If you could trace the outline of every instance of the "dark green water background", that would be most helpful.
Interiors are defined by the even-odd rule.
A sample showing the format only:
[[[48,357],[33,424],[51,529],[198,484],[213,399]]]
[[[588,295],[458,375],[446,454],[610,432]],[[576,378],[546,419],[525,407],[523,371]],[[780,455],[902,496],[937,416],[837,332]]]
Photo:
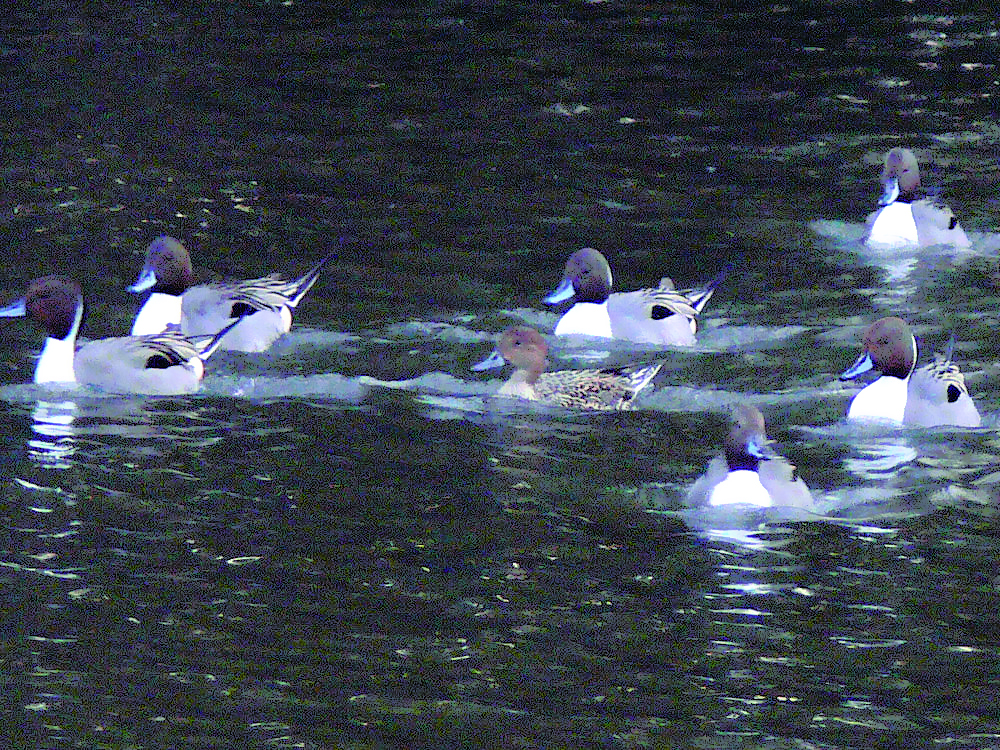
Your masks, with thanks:
[[[29,385],[39,332],[17,320],[0,326],[3,463],[0,544],[0,729],[9,747],[360,748],[837,748],[1000,747],[996,697],[1000,680],[997,387],[998,23],[995,8],[949,15],[941,4],[909,2],[863,9],[837,2],[725,6],[612,2],[424,2],[381,7],[326,2],[38,5],[0,20],[2,160],[0,293],[11,300],[33,276],[68,272],[84,283],[89,337],[124,333],[139,302],[125,293],[153,236],[167,232],[186,241],[203,278],[301,272],[341,241],[342,254],[299,309],[294,330],[267,354],[212,359],[203,394],[190,398],[146,399],[42,392]],[[735,270],[708,309],[700,346],[640,355],[668,363],[637,412],[611,415],[493,407],[486,397],[498,384],[467,369],[489,351],[493,334],[520,319],[550,330],[557,315],[540,307],[569,253],[586,244],[605,251],[624,290],[672,276],[681,287],[699,284],[729,261]],[[867,432],[840,423],[851,391],[834,379],[856,356],[862,327],[884,313],[908,317],[928,356],[950,336],[986,423],[982,430]],[[762,406],[773,436],[818,496],[818,517],[786,523],[688,514],[683,493],[721,444],[728,407],[744,397]],[[880,155],[894,144],[916,148],[928,183],[941,189],[974,241],[968,257],[923,256],[908,279],[894,279],[855,242],[876,197]],[[577,341],[553,353],[562,367],[600,356]],[[626,347],[612,347],[611,360],[635,359]]]

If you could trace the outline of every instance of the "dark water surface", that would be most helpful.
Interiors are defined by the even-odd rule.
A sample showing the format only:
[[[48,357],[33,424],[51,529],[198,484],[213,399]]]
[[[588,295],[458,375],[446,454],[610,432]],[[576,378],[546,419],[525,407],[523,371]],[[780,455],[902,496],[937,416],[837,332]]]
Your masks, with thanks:
[[[122,290],[135,278],[148,241],[164,231],[185,240],[203,277],[303,271],[342,240],[341,256],[301,306],[293,331],[266,354],[213,358],[202,395],[146,400],[30,387],[38,330],[15,320],[0,325],[4,452],[0,662],[6,747],[498,747],[745,748],[1000,747],[996,692],[1000,683],[997,354],[998,22],[994,8],[947,16],[939,4],[899,3],[875,15],[832,2],[763,5],[749,12],[671,3],[411,3],[386,9],[329,2],[156,4],[82,11],[46,2],[0,20],[4,158],[0,221],[7,249],[0,279],[4,302],[38,274],[73,273],[90,301],[84,332],[93,337],[123,333],[138,304]],[[605,251],[624,290],[672,276],[681,287],[701,283],[730,261],[735,270],[709,307],[698,347],[636,354],[623,347],[559,341],[552,358],[561,365],[665,357],[656,388],[629,414],[585,414],[499,405],[488,398],[498,381],[469,372],[501,329],[519,319],[551,331],[557,315],[539,305],[571,251],[588,244]],[[958,359],[984,418],[984,429],[878,432],[846,427],[841,420],[851,392],[834,378],[855,359],[863,326],[885,313],[908,317],[928,357],[955,333]],[[719,447],[730,407],[744,397],[760,405],[778,442],[816,494],[818,514],[795,518],[690,514],[683,494]],[[928,184],[941,188],[974,242],[969,254],[922,256],[907,276],[856,241],[877,196],[880,155],[894,144],[916,148]]]

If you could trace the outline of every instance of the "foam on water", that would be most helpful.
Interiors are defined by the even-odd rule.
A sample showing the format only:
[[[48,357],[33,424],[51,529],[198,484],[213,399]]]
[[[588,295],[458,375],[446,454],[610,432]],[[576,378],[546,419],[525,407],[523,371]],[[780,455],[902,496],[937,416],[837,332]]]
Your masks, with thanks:
[[[479,344],[493,337],[490,333],[469,328],[463,325],[452,323],[429,321],[409,321],[390,325],[379,331],[378,335],[389,341],[409,340],[413,339],[443,341],[458,344]]]
[[[749,403],[764,409],[768,407],[783,407],[796,404],[826,401],[832,399],[845,399],[850,395],[836,380],[821,386],[791,390],[779,393],[751,393],[729,390],[722,388],[698,387],[683,385],[656,385],[652,391],[644,390],[639,396],[641,408],[654,411],[673,412],[705,412],[728,413],[738,404]]]
[[[324,373],[311,375],[257,376],[209,376],[203,381],[202,394],[210,396],[221,396],[255,400],[282,398],[319,397],[355,403],[360,403],[368,393],[370,385],[361,378],[349,377],[336,373]]]
[[[898,285],[885,291],[886,299],[894,300],[914,292],[916,288],[908,284],[921,265],[934,264],[946,261],[953,265],[962,265],[976,258],[990,258],[1000,252],[1000,234],[987,232],[966,232],[970,245],[969,249],[944,245],[922,248],[906,245],[895,247],[868,247],[863,241],[866,226],[862,223],[831,220],[816,220],[809,223],[809,228],[836,250],[855,255],[864,263],[883,269],[888,283]]]
[[[479,417],[485,413],[485,400],[477,396],[441,396],[429,394],[418,394],[414,400],[425,407],[421,414],[430,419],[441,420],[466,420],[474,423],[480,421]]]
[[[498,386],[488,383],[483,383],[476,381],[466,381],[444,372],[430,372],[416,377],[402,380],[387,381],[365,376],[358,379],[361,384],[366,385],[450,396],[485,395],[492,393]]]
[[[310,347],[337,350],[352,350],[353,344],[362,341],[362,337],[356,334],[296,326],[290,331],[277,339],[267,351],[269,356],[280,357],[292,353],[300,349]]]

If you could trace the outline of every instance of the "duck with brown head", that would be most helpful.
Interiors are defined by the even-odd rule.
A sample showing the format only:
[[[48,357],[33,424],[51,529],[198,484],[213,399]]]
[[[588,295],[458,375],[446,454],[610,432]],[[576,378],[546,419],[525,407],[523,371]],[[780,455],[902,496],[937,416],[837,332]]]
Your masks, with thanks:
[[[512,396],[563,407],[591,409],[630,409],[635,395],[650,384],[662,364],[618,368],[548,371],[548,346],[544,338],[535,329],[524,326],[515,326],[504,331],[494,351],[484,360],[472,366],[472,370],[479,371],[501,367],[508,363],[516,369],[498,391],[497,396]]]
[[[852,398],[847,415],[848,420],[880,420],[896,424],[927,427],[942,426],[979,427],[982,419],[967,389],[964,378],[957,365],[952,362],[952,347],[932,363],[917,369],[918,349],[916,339],[907,323],[898,317],[886,317],[876,321],[867,328],[863,337],[863,350],[853,365],[840,375],[841,380],[852,379],[873,370],[881,375]]]
[[[878,209],[868,217],[864,240],[869,247],[887,249],[906,247],[928,247],[938,245],[947,245],[957,248],[969,248],[969,240],[950,207],[930,197],[922,190],[920,173],[915,154],[908,148],[895,147],[889,150],[884,156],[884,165],[880,178],[883,190]]]
[[[711,460],[705,474],[698,478],[687,494],[690,505],[707,506],[748,505],[758,507],[793,507],[812,510],[814,502],[811,493],[803,480],[799,477],[795,468],[773,450],[766,435],[764,418],[759,409],[749,404],[740,404],[733,410],[730,429],[724,441],[724,454]]]
[[[190,336],[210,335],[238,321],[223,339],[221,349],[252,352],[264,351],[280,336],[290,330],[293,311],[316,282],[324,265],[334,257],[334,253],[329,254],[301,277],[290,280],[275,275],[244,281],[196,285],[189,253],[183,244],[174,238],[164,235],[153,240],[148,247],[146,261],[136,281],[127,290],[136,293],[152,290],[136,317],[132,329],[132,335],[161,332],[173,327]]]
[[[612,293],[613,277],[605,256],[596,249],[587,247],[572,253],[566,264],[563,277],[556,289],[543,299],[545,303],[554,305],[573,298],[574,304],[559,320],[554,331],[555,335],[586,335],[660,345],[694,345],[697,327],[697,318],[727,274],[728,266],[711,282],[702,289],[685,292],[676,291],[669,279],[662,280],[660,286],[626,293]]]
[[[79,283],[67,277],[54,275],[35,279],[29,284],[24,296],[0,309],[0,317],[28,317],[41,325],[47,335],[35,369],[34,380],[35,384],[64,384],[81,383],[115,393],[178,394],[196,391],[204,374],[204,362],[217,347],[225,329],[201,341],[192,340],[177,332],[93,340],[77,348],[76,341],[83,317],[84,305]]]

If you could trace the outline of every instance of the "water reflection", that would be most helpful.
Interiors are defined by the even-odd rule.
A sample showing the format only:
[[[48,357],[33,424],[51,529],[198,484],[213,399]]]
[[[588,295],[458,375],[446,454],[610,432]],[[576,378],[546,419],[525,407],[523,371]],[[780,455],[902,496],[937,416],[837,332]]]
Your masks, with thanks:
[[[74,423],[79,409],[74,401],[54,401],[38,400],[32,411],[32,427],[35,437],[29,439],[27,444],[29,458],[42,468],[63,470],[71,467],[70,459],[77,451],[75,436]]]
[[[855,455],[845,458],[844,465],[847,471],[868,482],[874,481],[881,482],[896,476],[903,467],[917,459],[918,453],[917,449],[905,435],[887,437],[854,446]]]
[[[794,526],[746,532],[712,532],[705,535],[707,551],[714,564],[709,586],[701,591],[702,605],[712,624],[711,637],[706,644],[704,656],[712,665],[713,687],[720,709],[717,722],[718,730],[725,733],[738,733],[745,737],[761,734],[761,718],[784,713],[791,720],[799,710],[798,706],[809,702],[809,693],[800,674],[804,658],[795,646],[802,616],[809,609],[813,595],[807,567],[799,558],[793,545],[800,536]]]
[[[709,517],[697,538],[618,509],[621,490],[658,477],[669,508],[704,465],[705,423],[748,393],[765,395],[789,429],[841,420],[848,394],[826,384],[855,354],[860,327],[884,312],[903,312],[939,341],[957,321],[992,400],[994,267],[981,274],[886,268],[860,251],[874,174],[861,152],[880,153],[896,125],[933,146],[951,197],[980,208],[962,225],[983,230],[996,223],[989,155],[995,150],[995,14],[858,13],[841,3],[773,4],[738,14],[673,4],[550,3],[543,13],[491,13],[486,3],[402,5],[390,18],[317,12],[306,4],[239,3],[236,13],[204,13],[193,35],[183,16],[120,5],[103,14],[16,17],[9,54],[14,171],[6,220],[29,262],[62,266],[80,237],[100,237],[98,252],[72,258],[95,287],[94,329],[123,325],[121,262],[160,230],[199,239],[205,272],[231,276],[282,252],[301,259],[343,232],[370,240],[315,290],[303,317],[330,331],[293,330],[270,356],[215,358],[201,395],[190,399],[36,404],[37,391],[14,399],[7,431],[10,456],[7,493],[7,591],[6,672],[24,745],[145,745],[401,746],[432,735],[451,747],[475,747],[490,733],[511,745],[762,747],[956,744],[974,747],[997,740],[985,722],[998,672],[995,649],[996,504],[968,509],[953,487],[993,501],[998,485],[996,432],[878,436],[814,429],[794,452],[806,481],[844,504],[845,516],[883,519],[866,527],[749,517],[728,527]],[[737,251],[748,261],[713,304],[697,349],[675,353],[644,413],[580,419],[558,413],[499,419],[484,401],[489,384],[466,375],[473,348],[510,323],[509,309],[538,301],[555,252],[584,244],[624,248],[623,286],[667,268],[692,281]],[[110,69],[133,70],[142,67],[122,108],[59,106],[67,100],[106,101]],[[885,496],[904,513],[946,500],[952,507],[888,530]],[[811,242],[804,223],[820,215],[853,219],[828,242]],[[163,81],[185,79],[194,95],[162,100]],[[263,156],[267,173],[259,192],[244,168]],[[551,331],[555,316],[532,308],[523,319]],[[245,40],[250,30],[259,64],[247,75]],[[986,236],[970,234],[976,255],[991,260]],[[37,571],[87,571],[75,582]],[[980,658],[956,657],[953,648],[979,648]],[[50,76],[72,59],[74,76]]]

